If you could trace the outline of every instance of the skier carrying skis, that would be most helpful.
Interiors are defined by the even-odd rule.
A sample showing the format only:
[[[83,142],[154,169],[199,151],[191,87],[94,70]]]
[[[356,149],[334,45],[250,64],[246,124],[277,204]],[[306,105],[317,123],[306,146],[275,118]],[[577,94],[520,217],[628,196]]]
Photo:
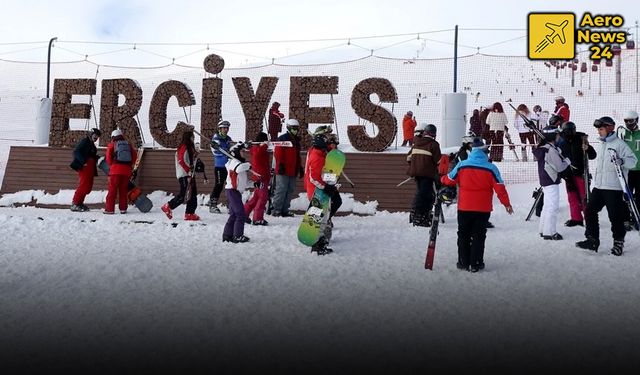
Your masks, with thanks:
[[[242,155],[242,151],[247,147],[243,142],[239,142],[233,145],[229,151],[233,157],[229,159],[226,165],[228,173],[228,177],[225,188],[225,192],[228,203],[229,211],[229,217],[224,227],[222,241],[225,242],[240,243],[247,242],[251,239],[244,235],[245,215],[245,211],[242,200],[242,192],[248,188],[250,181],[248,174],[251,166]]]
[[[218,207],[218,201],[226,182],[227,174],[227,170],[225,166],[228,160],[228,157],[218,150],[212,148],[213,156],[215,161],[214,172],[215,181],[208,205],[210,213],[222,213]],[[223,149],[228,151],[233,142],[228,133],[230,126],[229,121],[223,120],[217,124],[217,131],[212,138],[212,142],[216,143]]]
[[[89,211],[89,207],[84,204],[85,197],[92,191],[94,179],[97,174],[97,150],[95,143],[101,135],[101,131],[96,128],[92,128],[85,138],[81,139],[76,145],[73,152],[73,160],[69,166],[78,173],[79,182],[74,194],[70,211],[79,212]]]
[[[625,178],[630,169],[636,166],[638,160],[627,144],[614,133],[615,121],[610,117],[606,116],[595,120],[594,125],[598,130],[599,139],[601,143],[598,150],[596,161],[596,167],[590,200],[587,206],[585,216],[585,240],[576,243],[577,247],[597,252],[600,244],[598,214],[606,205],[614,241],[611,254],[618,256],[622,255],[624,246],[624,240],[626,232],[624,222],[628,215],[628,209],[624,201],[622,187],[617,176],[616,167],[610,157],[609,149],[614,150],[617,154],[616,164],[620,166]]]
[[[561,134],[563,141],[559,146],[562,152],[562,155],[568,158],[573,168],[570,169],[571,175],[567,177],[566,189],[570,212],[570,219],[563,224],[568,227],[578,226],[583,226],[583,213],[586,207],[586,194],[584,176],[585,169],[584,160],[584,154],[586,153],[589,160],[596,159],[596,153],[594,148],[583,140],[587,134],[580,132],[576,132],[576,125],[572,122],[568,121],[563,124]]]
[[[533,151],[538,163],[538,172],[540,185],[542,186],[545,199],[545,203],[541,213],[539,225],[539,232],[544,240],[561,240],[564,238],[556,231],[557,217],[559,209],[559,185],[562,177],[569,179],[568,185],[573,184],[570,168],[570,163],[568,159],[562,157],[559,149],[554,147],[560,139],[560,134],[559,130],[550,126],[546,126],[542,131],[544,137]],[[576,189],[575,185],[571,190]]]
[[[429,227],[431,224],[431,211],[435,200],[434,191],[434,185],[438,176],[438,163],[441,158],[441,152],[439,143],[435,140],[437,129],[434,124],[420,123],[415,130],[414,144],[407,156],[407,161],[409,164],[407,171],[407,175],[414,178],[416,182],[416,193],[412,205],[412,209],[410,215],[410,221],[415,226]]]
[[[249,149],[251,157],[251,164],[252,170],[259,174],[260,177],[253,175],[254,186],[255,188],[251,197],[245,204],[244,207],[246,218],[246,222],[255,225],[268,225],[268,223],[264,218],[265,211],[269,193],[269,184],[271,177],[268,148],[268,137],[266,133],[260,132],[256,138],[256,142],[261,142],[260,144],[252,145]],[[249,216],[253,210],[253,221],[249,220]]]
[[[188,195],[189,199],[186,202],[186,206],[184,220],[191,221],[196,221],[201,220],[199,216],[194,213],[197,207],[197,192],[196,181],[194,177],[194,163],[198,153],[195,147],[194,140],[194,134],[191,130],[183,133],[181,142],[175,154],[175,160],[176,176],[178,180],[180,189],[179,193],[161,207],[161,209],[169,219],[173,219],[172,211],[183,203],[185,203],[185,199]]]
[[[489,162],[484,143],[481,138],[474,138],[472,145],[472,150],[467,159],[459,162],[449,174],[442,177],[441,181],[444,185],[451,186],[459,185],[458,204],[458,257],[457,268],[474,272],[484,269],[484,251],[488,219],[492,210],[493,192],[495,191],[500,201],[505,207],[507,213],[513,214],[509,196],[498,168],[493,164]]]
[[[299,133],[300,127],[299,122],[295,119],[287,119],[286,124],[287,132],[279,137],[278,141],[291,141],[294,147],[275,146],[274,151],[276,179],[275,180],[275,191],[272,200],[272,216],[293,217],[293,213],[289,212],[290,205],[296,185],[296,178],[303,178],[304,174],[300,153],[300,142]]]
[[[128,205],[128,187],[131,176],[133,164],[135,163],[137,156],[137,151],[130,143],[125,140],[122,132],[119,128],[112,132],[111,136],[112,140],[107,147],[106,156],[106,161],[109,165],[108,188],[105,205],[104,214],[114,214],[116,195],[118,198],[118,205],[121,214],[126,214]]]
[[[320,237],[318,241],[312,247],[311,251],[315,252],[319,255],[325,255],[334,251],[328,247],[331,237],[333,225],[332,218],[342,204],[340,194],[336,185],[329,184],[322,179],[322,173],[326,157],[328,152],[336,148],[338,144],[337,138],[328,132],[332,131],[329,126],[324,128],[319,128],[313,138],[312,146],[307,155],[305,174],[304,179],[306,192],[310,202],[313,197],[315,188],[323,189],[325,194],[329,196],[331,200],[328,220],[326,224],[325,231]]]
[[[640,130],[638,126],[638,112],[631,110],[625,114],[624,119],[625,124],[623,129],[619,129],[618,135],[624,140],[634,153],[639,162],[633,167],[629,169],[627,181],[630,189],[633,194],[635,203],[637,207],[640,207]],[[633,215],[630,218],[628,227],[633,227],[639,223],[633,223]]]

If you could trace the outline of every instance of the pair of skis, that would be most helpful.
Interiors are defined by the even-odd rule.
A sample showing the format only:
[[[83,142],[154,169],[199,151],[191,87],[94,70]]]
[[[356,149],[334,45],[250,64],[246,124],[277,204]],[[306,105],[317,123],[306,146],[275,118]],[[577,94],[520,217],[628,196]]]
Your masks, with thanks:
[[[629,210],[635,221],[635,229],[640,232],[640,213],[636,204],[631,190],[623,173],[621,166],[616,162],[619,158],[617,153],[615,149],[608,148],[607,150],[609,153],[611,161],[614,165],[616,172],[617,176],[622,187],[626,202],[628,206]]]

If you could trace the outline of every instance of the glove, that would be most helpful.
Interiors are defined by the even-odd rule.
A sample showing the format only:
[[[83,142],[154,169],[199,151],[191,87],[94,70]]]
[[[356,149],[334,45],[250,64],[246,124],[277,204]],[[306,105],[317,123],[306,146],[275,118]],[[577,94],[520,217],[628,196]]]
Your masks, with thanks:
[[[254,182],[254,188],[258,189],[262,188],[263,184],[260,180]]]
[[[74,159],[72,163],[70,164],[70,168],[71,168],[75,171],[79,171],[83,166],[78,160]]]
[[[285,174],[285,168],[284,164],[279,164],[278,170],[278,174],[283,175]]]
[[[622,166],[624,164],[624,160],[621,158],[619,158],[615,160],[615,164],[619,166]]]
[[[327,184],[325,184],[323,190],[326,195],[331,196],[335,193],[337,192],[337,188],[333,185]]]
[[[304,169],[301,165],[299,168],[298,175],[299,178],[303,178],[304,176]]]

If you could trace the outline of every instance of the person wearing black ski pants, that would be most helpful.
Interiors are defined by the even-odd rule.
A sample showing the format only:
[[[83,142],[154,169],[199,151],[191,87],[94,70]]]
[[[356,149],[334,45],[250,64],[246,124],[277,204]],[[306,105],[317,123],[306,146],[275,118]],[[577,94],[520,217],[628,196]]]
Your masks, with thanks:
[[[434,195],[434,179],[430,177],[422,176],[416,176],[415,179],[416,183],[417,191],[414,197],[412,208],[417,215],[429,215],[432,209],[435,198]]]
[[[462,211],[459,210],[457,215],[458,223],[458,237],[457,241],[458,249],[458,264],[463,266],[470,265],[478,265],[484,268],[484,251],[487,228],[487,223],[489,220],[490,212]]]
[[[182,177],[178,179],[180,190],[178,194],[171,199],[168,203],[169,208],[173,210],[182,204],[184,201],[189,183],[189,177]],[[196,180],[192,176],[193,180],[191,186],[191,192],[190,197],[186,204],[185,214],[194,214],[196,210],[197,206],[197,191]]]
[[[609,219],[611,223],[611,228],[613,240],[624,241],[626,232],[624,222],[629,216],[628,208],[624,200],[622,190],[609,190],[594,188],[591,193],[589,202],[586,209],[585,218],[585,236],[599,240],[599,222],[598,213],[606,206]]]

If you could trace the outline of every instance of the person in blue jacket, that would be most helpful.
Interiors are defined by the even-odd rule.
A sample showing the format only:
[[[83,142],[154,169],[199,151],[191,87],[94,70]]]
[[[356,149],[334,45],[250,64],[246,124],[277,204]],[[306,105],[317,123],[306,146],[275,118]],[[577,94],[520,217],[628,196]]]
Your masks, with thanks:
[[[208,204],[210,213],[222,213],[218,207],[219,198],[224,188],[227,177],[227,169],[225,166],[228,160],[228,157],[218,150],[212,149],[215,165],[214,170],[215,182],[212,193],[210,195],[210,200]],[[212,142],[216,143],[223,149],[228,151],[232,145],[233,142],[228,133],[230,125],[229,121],[223,120],[217,124],[217,131],[212,138]]]

